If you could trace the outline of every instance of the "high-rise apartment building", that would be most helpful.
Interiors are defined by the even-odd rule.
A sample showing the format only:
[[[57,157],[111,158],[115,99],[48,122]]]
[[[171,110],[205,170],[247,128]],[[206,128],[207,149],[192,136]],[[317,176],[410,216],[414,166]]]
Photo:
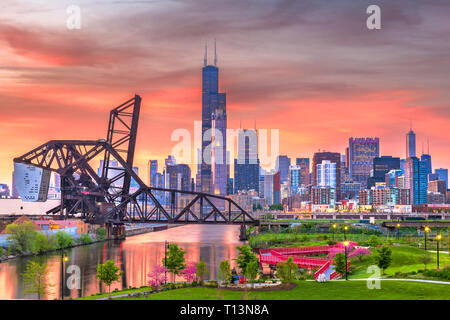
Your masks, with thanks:
[[[336,188],[335,193],[336,201],[340,200],[341,186],[341,162],[340,164],[341,157],[340,153],[328,152],[316,152],[313,157],[312,170],[312,179],[313,185],[318,186],[318,179],[317,164],[321,164],[324,159],[336,164]]]
[[[336,187],[336,163],[333,163],[328,160],[323,160],[322,163],[317,164],[317,185],[323,187],[337,188]]]

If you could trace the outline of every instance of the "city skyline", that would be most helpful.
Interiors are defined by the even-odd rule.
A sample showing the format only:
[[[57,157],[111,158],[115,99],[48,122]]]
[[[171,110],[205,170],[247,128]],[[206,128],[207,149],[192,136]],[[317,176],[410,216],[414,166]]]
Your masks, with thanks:
[[[413,8],[381,1],[389,14],[383,19],[383,28],[375,33],[363,27],[366,3],[354,4],[342,1],[339,7],[319,1],[315,4],[292,4],[274,1],[272,6],[253,10],[246,24],[240,23],[237,29],[230,27],[242,17],[238,8],[217,3],[206,5],[204,9],[221,22],[206,30],[201,28],[208,24],[208,15],[195,15],[198,3],[148,5],[138,3],[124,11],[122,21],[117,22],[115,10],[107,9],[99,2],[95,6],[80,0],[84,20],[81,30],[67,30],[64,23],[67,16],[64,5],[57,6],[38,1],[35,5],[7,1],[11,6],[0,13],[0,41],[5,49],[0,55],[0,107],[2,111],[0,141],[0,182],[11,186],[12,160],[45,141],[55,139],[97,139],[105,137],[107,112],[135,92],[143,96],[143,106],[136,149],[135,166],[140,167],[141,176],[147,176],[146,167],[148,160],[156,159],[161,165],[175,144],[169,137],[173,130],[184,127],[193,133],[193,121],[200,121],[201,99],[201,71],[204,41],[217,38],[221,83],[219,90],[227,92],[228,128],[253,127],[255,119],[259,128],[280,129],[280,155],[311,158],[319,149],[344,154],[349,137],[380,137],[380,154],[404,158],[405,135],[412,119],[417,148],[428,139],[434,168],[450,168],[450,138],[437,128],[446,128],[450,122],[448,88],[446,70],[448,46],[442,39],[448,30],[439,24],[449,14],[450,6],[441,0],[434,5],[419,4]],[[174,20],[178,18],[189,27],[180,34],[168,25],[159,28],[153,20],[124,45],[120,44],[139,24],[128,26],[122,34],[120,30],[130,20],[141,21],[162,13]],[[348,35],[353,41],[330,38],[359,25],[359,29]],[[409,58],[408,65],[417,67],[405,69],[401,58],[406,54]],[[277,12],[286,18],[281,21],[266,16]],[[107,12],[101,19],[95,18],[96,12],[103,9]],[[106,36],[112,32],[117,35],[116,41]],[[190,17],[192,21],[182,17],[182,9]],[[241,6],[250,6],[252,1],[242,1]],[[422,51],[423,44],[434,50]],[[73,120],[78,118],[83,123],[76,125]],[[192,174],[196,172],[196,165],[191,165]],[[307,24],[309,32],[300,31]],[[30,18],[21,23],[25,14]]]

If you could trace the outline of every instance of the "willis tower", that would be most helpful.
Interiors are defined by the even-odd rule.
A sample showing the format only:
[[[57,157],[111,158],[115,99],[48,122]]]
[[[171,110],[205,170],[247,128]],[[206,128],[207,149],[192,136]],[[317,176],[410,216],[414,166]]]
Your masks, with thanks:
[[[227,125],[226,102],[226,93],[218,93],[218,73],[217,62],[216,45],[214,42],[214,65],[208,65],[207,56],[207,46],[205,45],[204,67],[202,69],[202,159],[200,167],[200,174],[201,192],[225,195],[228,177],[226,149],[226,131]]]

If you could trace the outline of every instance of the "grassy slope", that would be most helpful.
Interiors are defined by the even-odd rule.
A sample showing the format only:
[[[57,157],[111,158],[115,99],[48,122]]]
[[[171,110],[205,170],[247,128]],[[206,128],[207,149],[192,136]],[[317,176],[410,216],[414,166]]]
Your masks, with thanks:
[[[420,261],[420,257],[424,255],[425,251],[422,249],[404,246],[392,247],[392,259],[391,266],[385,271],[386,275],[393,275],[397,272],[409,272],[424,269],[424,264]],[[365,278],[371,275],[366,272],[368,266],[376,264],[373,255],[363,257],[363,262],[359,262],[357,258],[351,259],[351,266],[355,268],[349,278]],[[443,268],[450,265],[450,258],[448,253],[441,253],[439,258],[440,262],[440,267]],[[427,265],[427,269],[436,269],[436,253],[429,253],[432,258],[431,262]]]
[[[312,281],[300,281],[295,289],[283,291],[255,292],[249,292],[249,300],[340,300],[344,299],[355,300],[412,300],[427,299],[434,300],[441,299],[450,300],[450,285],[395,281],[381,281],[381,289],[368,289],[365,281],[343,281],[320,283]],[[185,288],[148,295],[144,297],[122,298],[123,299],[164,300],[218,300],[218,293],[217,289],[209,288]],[[220,290],[221,298],[227,300],[242,300],[244,297],[244,292],[224,290]]]

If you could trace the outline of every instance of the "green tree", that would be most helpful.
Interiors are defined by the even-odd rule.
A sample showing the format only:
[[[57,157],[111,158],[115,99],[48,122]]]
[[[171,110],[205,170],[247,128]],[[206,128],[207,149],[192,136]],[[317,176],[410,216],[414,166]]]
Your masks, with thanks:
[[[200,262],[196,264],[197,274],[196,272],[197,278],[200,282],[201,283],[203,282],[209,273],[209,271],[204,260],[202,258]]]
[[[100,228],[97,228],[95,232],[96,232],[96,240],[101,241],[105,239],[106,237],[106,228],[102,227],[98,227]]]
[[[370,247],[377,247],[379,244],[380,243],[378,237],[375,235],[371,235],[373,236],[370,236],[368,243]]]
[[[258,263],[258,259],[256,256],[251,250],[251,248],[247,245],[242,245],[244,246],[239,246],[235,248],[240,252],[238,256],[235,260],[242,273],[245,273],[248,264],[253,261],[257,261]]]
[[[334,258],[334,268],[336,272],[342,275],[345,275],[346,269],[345,258],[345,254],[340,252],[341,253],[337,253]]]
[[[108,260],[103,264],[99,264],[97,268],[97,272],[96,277],[101,281],[107,286],[108,286],[108,290],[109,298],[111,297],[111,284],[119,280],[119,278],[123,273],[120,269],[120,268],[116,266],[113,260]]]
[[[56,247],[54,243],[51,238],[49,238],[46,234],[38,233],[37,233],[32,246],[32,252],[36,254],[39,254],[44,253],[51,250],[54,250]]]
[[[47,268],[46,264],[42,263],[42,264],[33,261],[29,261],[26,267],[25,272],[21,275],[23,276],[24,290],[24,294],[37,294],[39,301],[48,291],[49,286],[46,281],[47,272]]]
[[[177,244],[169,244],[169,249],[168,247],[167,255],[163,260],[163,265],[168,268],[166,269],[173,274],[173,279],[175,282],[175,276],[180,273],[180,271],[184,269],[186,267],[185,264],[185,251],[181,248],[179,248]]]
[[[284,209],[282,204],[278,204],[280,203],[276,204],[273,204],[269,206],[269,210],[280,211],[282,211]]]
[[[20,253],[31,252],[32,250],[33,243],[38,233],[35,226],[33,222],[27,221],[19,225],[14,223],[7,225],[6,229],[6,233],[10,235],[6,238],[10,243],[10,248],[11,252]]]
[[[384,245],[377,250],[375,256],[375,260],[379,268],[382,269],[383,274],[385,274],[385,269],[386,269],[390,266],[392,259],[392,251],[390,247],[385,245]]]
[[[80,234],[79,242],[82,244],[87,244],[92,243],[92,239],[88,233],[84,233]]]
[[[294,258],[290,257],[284,262],[278,263],[277,268],[277,276],[281,279],[283,283],[291,283],[294,279],[298,271],[298,267],[294,262],[293,264],[293,259]]]
[[[227,284],[229,281],[231,277],[231,269],[230,264],[228,260],[224,260],[220,262],[219,269],[218,277],[221,282],[225,284]]]
[[[67,248],[73,245],[73,239],[71,235],[64,231],[58,231],[55,235],[54,239],[55,239],[56,246],[58,249],[62,249]]]
[[[419,261],[423,263],[424,264],[424,268],[426,271],[427,267],[427,263],[428,265],[432,260],[432,258],[430,254],[426,253],[425,254],[419,257]]]
[[[259,264],[257,260],[254,260],[247,264],[245,271],[245,276],[251,283],[252,281],[252,287],[254,287],[254,283],[253,283],[257,276],[259,271]]]

